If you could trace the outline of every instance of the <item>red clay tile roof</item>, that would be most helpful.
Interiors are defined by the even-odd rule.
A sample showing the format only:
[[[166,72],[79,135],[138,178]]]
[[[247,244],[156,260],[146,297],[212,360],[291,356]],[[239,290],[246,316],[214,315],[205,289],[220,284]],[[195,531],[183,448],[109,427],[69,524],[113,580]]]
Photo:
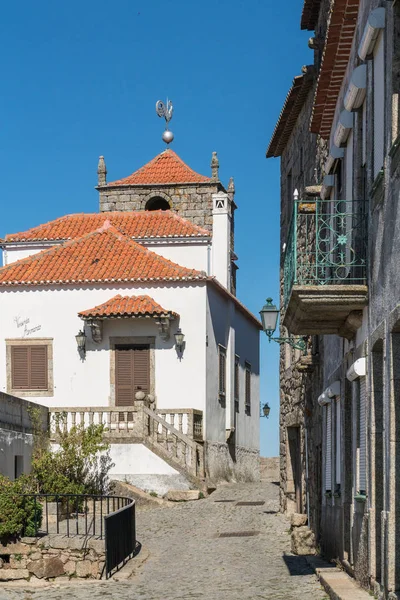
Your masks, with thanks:
[[[103,227],[78,239],[69,241],[15,262],[0,269],[0,285],[39,285],[102,282],[165,281],[192,280],[204,280],[208,277],[202,272],[180,266],[150,251],[122,234],[111,225],[109,221],[105,221]]]
[[[5,242],[64,240],[75,239],[98,229],[107,218],[113,226],[125,235],[136,239],[153,238],[186,237],[210,237],[210,232],[184,219],[171,211],[146,211],[142,212],[114,212],[87,214],[70,214],[23,232],[6,235]]]
[[[318,21],[321,0],[304,0],[304,2],[301,19],[301,30],[315,30],[316,25]]]
[[[335,108],[349,60],[358,14],[359,0],[336,0],[331,11],[318,81],[315,95],[310,127],[311,133],[319,133],[324,139],[329,137],[335,113]]]
[[[107,184],[109,186],[134,185],[162,184],[179,183],[210,183],[211,179],[197,173],[184,163],[180,157],[172,149],[167,149],[131,175],[125,178],[114,181]]]
[[[267,158],[280,156],[284,150],[294,127],[301,110],[314,81],[314,66],[304,67],[305,72],[301,75],[295,77],[291,88],[287,96],[279,118],[271,139],[266,154]]]
[[[166,310],[156,303],[154,299],[147,295],[133,296],[125,296],[117,295],[104,303],[93,308],[77,313],[83,319],[94,318],[99,319],[110,318],[133,317],[131,316],[148,317],[154,316],[165,317],[178,317],[177,313]]]

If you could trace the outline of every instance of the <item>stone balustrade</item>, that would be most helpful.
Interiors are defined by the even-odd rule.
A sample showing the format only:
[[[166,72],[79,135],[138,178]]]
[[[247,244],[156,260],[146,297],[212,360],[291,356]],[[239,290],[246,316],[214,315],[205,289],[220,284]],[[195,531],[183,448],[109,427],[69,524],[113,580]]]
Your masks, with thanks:
[[[147,434],[143,410],[145,405],[141,402],[137,402],[136,406],[116,407],[108,407],[104,406],[96,407],[71,407],[49,408],[51,437],[56,438],[58,430],[67,431],[75,426],[83,424],[87,427],[93,424],[103,424],[107,431],[107,437],[111,438],[118,437],[126,437],[141,438]],[[203,412],[195,409],[166,409],[154,410],[148,409],[181,433],[194,440],[203,441],[202,425],[203,421]],[[158,431],[162,430],[163,425],[159,424]]]

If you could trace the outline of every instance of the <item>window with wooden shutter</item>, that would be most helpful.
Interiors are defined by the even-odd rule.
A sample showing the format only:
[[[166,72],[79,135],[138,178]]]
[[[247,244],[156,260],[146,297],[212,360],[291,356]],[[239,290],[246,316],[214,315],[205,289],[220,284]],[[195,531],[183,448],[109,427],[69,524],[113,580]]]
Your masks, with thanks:
[[[218,346],[219,358],[219,375],[218,388],[219,398],[221,401],[225,401],[226,393],[226,349],[222,346]]]
[[[115,378],[116,384],[116,406],[133,406],[135,399],[135,394],[139,391],[143,391],[146,395],[150,393],[150,347],[147,345],[128,345],[116,347],[115,355],[116,365],[116,374]]]
[[[385,96],[385,72],[384,49],[384,33],[381,32],[374,46],[373,59],[373,136],[374,143],[373,160],[373,171],[375,179],[383,167],[384,159],[384,144],[385,104],[384,100]]]
[[[245,362],[245,410],[247,415],[251,415],[251,366],[249,362]]]
[[[336,430],[335,442],[336,440],[336,466],[335,470],[336,478],[336,483],[339,487],[341,483],[341,409],[340,396],[336,398],[335,406],[336,410],[335,420]]]
[[[331,403],[326,405],[326,428],[325,451],[325,488],[326,492],[331,492],[332,488],[332,407]]]
[[[239,384],[239,367],[240,361],[239,356],[235,355],[235,362],[234,383],[234,394],[235,408],[236,412],[239,412],[239,408],[240,404],[239,403],[240,399]]]
[[[358,492],[362,494],[366,494],[366,439],[367,435],[366,426],[366,376],[359,377],[359,455],[359,488]]]
[[[47,345],[34,345],[30,346],[26,345],[21,346],[15,345],[11,347],[11,368],[12,388],[15,390],[48,390],[48,350]]]

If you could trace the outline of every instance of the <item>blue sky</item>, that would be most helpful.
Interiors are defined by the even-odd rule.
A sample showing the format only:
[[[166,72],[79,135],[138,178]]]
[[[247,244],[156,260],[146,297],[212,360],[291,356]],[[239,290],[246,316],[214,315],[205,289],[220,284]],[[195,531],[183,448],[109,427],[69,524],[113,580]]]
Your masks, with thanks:
[[[2,177],[0,236],[25,229],[68,213],[97,211],[96,173],[98,156],[104,154],[110,180],[128,175],[164,149],[161,139],[164,124],[155,116],[155,100],[173,99],[175,111],[170,126],[176,136],[172,148],[196,171],[209,176],[212,150],[218,151],[221,180],[226,183],[234,175],[236,188],[236,251],[239,256],[238,296],[256,314],[268,295],[278,298],[279,254],[279,159],[265,159],[265,151],[293,77],[300,73],[302,65],[313,62],[312,51],[307,48],[308,33],[299,31],[302,0],[275,2],[267,0],[128,0],[93,0],[61,2],[38,0],[34,2],[4,2],[0,27],[2,43],[2,93],[0,99],[0,161]],[[261,352],[262,369],[261,400],[271,405],[271,417],[261,422],[261,454],[278,455],[278,345],[262,339]]]

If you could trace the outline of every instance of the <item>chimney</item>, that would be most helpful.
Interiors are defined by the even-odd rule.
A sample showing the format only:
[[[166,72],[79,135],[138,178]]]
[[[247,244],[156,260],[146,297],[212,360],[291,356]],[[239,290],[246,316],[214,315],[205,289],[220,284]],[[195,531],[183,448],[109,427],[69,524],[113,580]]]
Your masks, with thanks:
[[[213,203],[213,218],[212,241],[212,263],[211,272],[222,285],[230,291],[231,283],[231,199],[227,193],[222,191],[212,195]]]
[[[106,178],[107,172],[104,157],[100,155],[99,160],[97,172],[98,176],[98,186],[102,186],[106,185]]]
[[[211,168],[212,174],[211,179],[214,181],[219,181],[219,176],[218,172],[219,168],[219,163],[216,151],[212,153]]]

